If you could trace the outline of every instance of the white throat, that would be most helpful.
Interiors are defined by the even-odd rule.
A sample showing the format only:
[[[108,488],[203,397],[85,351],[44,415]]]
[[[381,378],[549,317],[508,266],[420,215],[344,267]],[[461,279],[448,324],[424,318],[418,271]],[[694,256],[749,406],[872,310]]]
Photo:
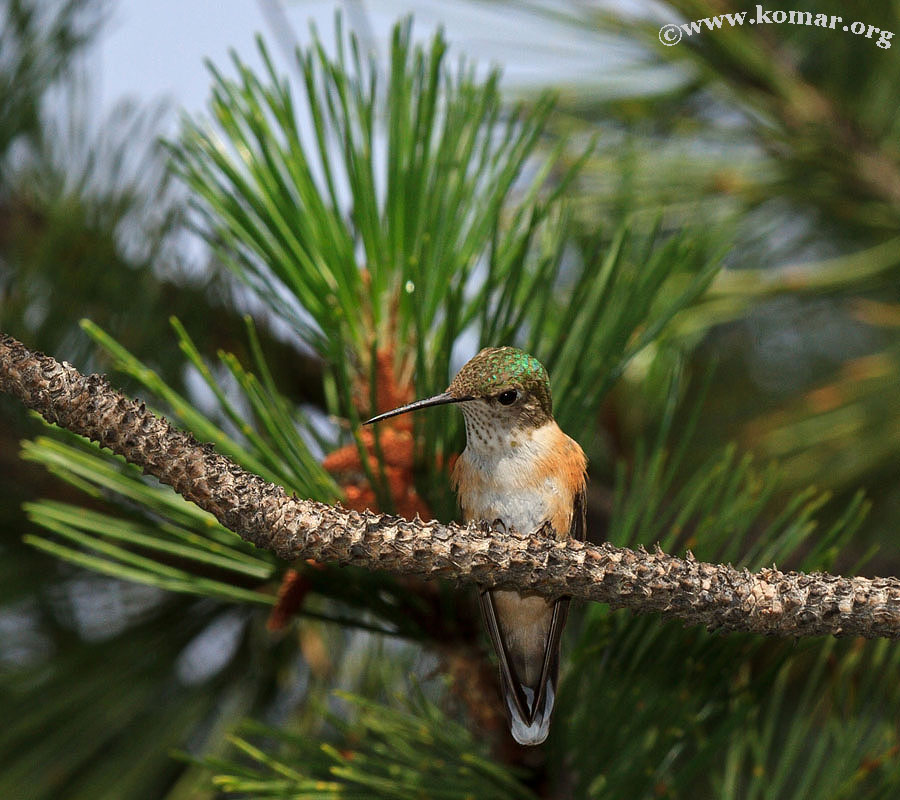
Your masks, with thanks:
[[[483,458],[496,458],[510,455],[510,451],[515,451],[536,429],[528,429],[516,424],[517,420],[512,415],[498,414],[482,400],[475,400],[460,404],[465,420],[467,447],[471,454]]]
[[[498,414],[482,401],[476,400],[460,404],[465,420],[467,443],[464,455],[470,466],[482,474],[482,479],[488,483],[511,486],[521,486],[534,480],[527,474],[549,455],[554,439],[553,435],[558,429],[552,418],[540,427],[522,426],[513,415]]]

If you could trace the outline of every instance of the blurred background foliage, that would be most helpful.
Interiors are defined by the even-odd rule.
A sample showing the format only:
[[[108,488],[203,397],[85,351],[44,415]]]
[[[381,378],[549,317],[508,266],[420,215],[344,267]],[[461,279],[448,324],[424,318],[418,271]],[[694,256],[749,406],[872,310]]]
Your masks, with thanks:
[[[557,417],[591,456],[590,536],[747,565],[898,575],[900,298],[898,61],[865,36],[797,25],[727,27],[664,48],[658,27],[745,9],[716,2],[469,4],[472,20],[529,17],[599,53],[616,49],[616,67],[556,86],[504,88],[485,33],[482,51],[454,61],[441,34],[401,21],[376,60],[370,39],[339,27],[336,43],[310,35],[284,75],[260,40],[261,71],[240,54],[211,66],[209,109],[161,144],[159,110],[123,103],[99,128],[86,124],[78,99],[87,89],[76,60],[111,12],[97,0],[3,0],[0,49],[0,329],[85,370],[97,370],[241,464],[303,496],[447,519],[456,513],[446,469],[463,442],[459,415],[435,411],[360,434],[359,418],[444,388],[454,371],[484,343],[515,343],[536,353],[551,371]],[[900,652],[891,642],[770,641],[687,630],[591,605],[572,614],[558,717],[546,748],[528,753],[510,744],[471,598],[455,588],[315,564],[281,565],[117,458],[37,421],[0,396],[0,708],[0,796],[15,798],[388,797],[895,798],[900,777],[897,674]],[[897,4],[877,2],[859,11],[867,24],[900,31]],[[847,16],[840,4],[823,0],[791,8]],[[345,21],[365,34],[366,7],[352,3]]]

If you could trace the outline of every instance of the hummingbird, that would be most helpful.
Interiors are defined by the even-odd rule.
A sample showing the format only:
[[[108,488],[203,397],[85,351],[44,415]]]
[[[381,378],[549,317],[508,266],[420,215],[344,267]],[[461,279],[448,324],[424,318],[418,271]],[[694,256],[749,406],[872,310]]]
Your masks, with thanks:
[[[458,403],[464,417],[467,442],[450,475],[465,521],[484,520],[501,530],[512,528],[525,534],[539,529],[556,538],[585,538],[586,458],[581,447],[560,429],[553,416],[548,372],[534,356],[512,347],[484,348],[461,368],[444,393],[394,409],[368,420],[366,424],[431,406]],[[486,588],[478,594],[481,612],[499,664],[501,690],[513,738],[521,745],[538,745],[546,739],[556,698],[561,638],[570,600],[566,597],[549,600],[536,593]]]

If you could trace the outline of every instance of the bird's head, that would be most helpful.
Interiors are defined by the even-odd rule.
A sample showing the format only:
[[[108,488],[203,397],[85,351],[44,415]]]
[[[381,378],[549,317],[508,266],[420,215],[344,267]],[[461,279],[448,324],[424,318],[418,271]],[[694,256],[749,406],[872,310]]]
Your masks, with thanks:
[[[539,427],[552,419],[552,406],[548,373],[534,356],[512,347],[484,348],[462,367],[445,392],[430,398],[417,401],[374,417],[364,424],[369,424],[387,418],[434,405],[458,403],[466,418],[469,434],[474,427],[501,425],[506,428]]]

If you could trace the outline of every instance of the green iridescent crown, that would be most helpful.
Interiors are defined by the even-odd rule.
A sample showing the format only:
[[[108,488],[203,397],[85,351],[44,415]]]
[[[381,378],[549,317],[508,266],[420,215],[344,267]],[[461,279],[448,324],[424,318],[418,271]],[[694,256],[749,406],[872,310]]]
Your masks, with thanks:
[[[552,411],[549,378],[547,372],[541,363],[532,355],[513,347],[500,347],[498,348],[485,348],[464,365],[450,385],[449,392],[455,396],[485,397],[495,395],[512,388],[522,390],[535,396],[544,410],[549,415]]]

